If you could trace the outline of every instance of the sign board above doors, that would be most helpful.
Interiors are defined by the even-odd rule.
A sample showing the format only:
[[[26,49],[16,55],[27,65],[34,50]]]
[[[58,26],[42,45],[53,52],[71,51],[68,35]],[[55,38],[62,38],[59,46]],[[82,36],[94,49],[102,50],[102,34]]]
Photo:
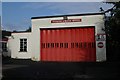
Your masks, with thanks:
[[[51,20],[51,23],[60,23],[73,22],[81,22],[83,20],[79,19],[70,19],[66,20]]]

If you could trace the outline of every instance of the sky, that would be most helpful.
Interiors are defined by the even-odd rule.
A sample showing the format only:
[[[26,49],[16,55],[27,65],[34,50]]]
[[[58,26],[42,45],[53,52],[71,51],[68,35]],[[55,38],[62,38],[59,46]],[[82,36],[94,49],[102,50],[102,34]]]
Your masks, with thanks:
[[[108,4],[100,2],[2,2],[2,23],[3,29],[11,31],[15,30],[19,31],[23,31],[30,27],[31,25],[31,17],[46,16],[60,15],[75,14],[94,13],[100,12],[99,11],[100,9],[98,8],[103,7],[104,10],[106,10],[112,7],[113,6],[112,4]]]
[[[99,2],[104,0],[1,0],[4,2],[17,2],[15,1],[20,2]]]
[[[2,13],[2,4],[0,0],[0,17]]]
[[[1,0],[4,2],[100,2],[104,1],[111,2],[116,2],[120,1],[120,0]]]

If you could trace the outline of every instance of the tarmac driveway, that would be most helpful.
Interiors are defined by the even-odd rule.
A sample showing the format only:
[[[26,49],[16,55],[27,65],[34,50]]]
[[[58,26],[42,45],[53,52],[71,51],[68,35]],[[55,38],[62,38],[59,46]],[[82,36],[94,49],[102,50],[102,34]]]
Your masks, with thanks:
[[[99,62],[101,63],[91,62],[93,63],[88,62],[84,63],[86,62],[73,63],[67,62],[37,62],[29,60],[19,60],[7,58],[8,59],[3,59],[3,76],[2,80],[24,80],[22,79],[29,80],[104,80],[108,79],[107,80],[111,79],[115,80],[120,80],[119,75],[120,77],[119,72],[120,74],[119,69],[120,67],[118,62]]]

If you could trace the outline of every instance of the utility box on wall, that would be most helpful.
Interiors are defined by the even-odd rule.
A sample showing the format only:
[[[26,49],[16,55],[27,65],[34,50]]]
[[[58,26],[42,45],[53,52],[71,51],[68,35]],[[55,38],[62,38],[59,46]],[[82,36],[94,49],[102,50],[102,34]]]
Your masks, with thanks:
[[[25,59],[31,59],[35,61],[46,61],[65,62],[95,62],[106,61],[106,37],[105,33],[102,29],[104,28],[104,14],[102,13],[90,13],[88,14],[79,14],[63,15],[53,16],[33,17],[31,18],[32,26],[31,32],[29,33],[26,32],[22,33],[12,33],[12,36],[10,41],[11,51],[12,58]],[[16,46],[16,50],[14,47],[12,46]]]

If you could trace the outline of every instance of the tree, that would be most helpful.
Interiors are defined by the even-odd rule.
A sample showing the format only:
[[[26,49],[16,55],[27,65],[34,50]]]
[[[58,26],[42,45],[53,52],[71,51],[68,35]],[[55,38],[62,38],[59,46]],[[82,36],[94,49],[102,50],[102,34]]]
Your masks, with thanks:
[[[104,10],[105,14],[109,12],[110,13],[109,16],[106,16],[105,25],[105,29],[107,36],[106,34],[107,37],[107,41],[106,39],[107,43],[107,54],[109,62],[110,60],[114,61],[112,60],[117,61],[119,61],[120,59],[120,50],[119,52],[120,48],[120,2],[105,2],[108,4],[113,4],[114,6],[106,11],[105,12]]]
[[[27,32],[31,32],[31,27],[30,27],[25,31]]]

